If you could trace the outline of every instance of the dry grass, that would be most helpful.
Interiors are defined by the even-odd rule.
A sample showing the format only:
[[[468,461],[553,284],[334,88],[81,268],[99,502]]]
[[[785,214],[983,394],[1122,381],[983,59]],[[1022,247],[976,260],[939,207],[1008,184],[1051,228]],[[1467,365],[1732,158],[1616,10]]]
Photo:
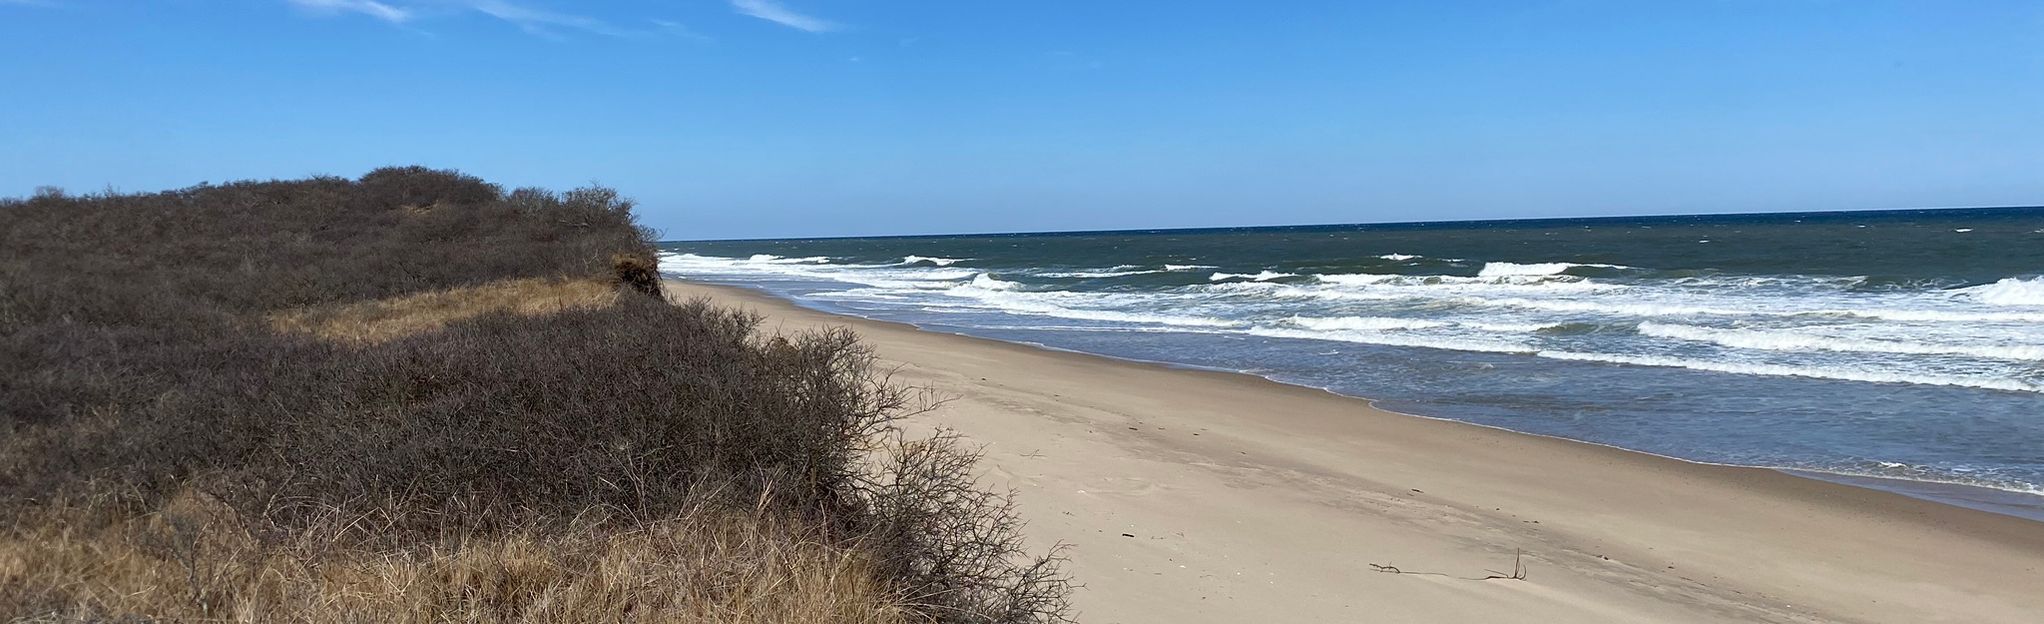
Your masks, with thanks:
[[[384,551],[344,548],[350,523],[336,521],[263,543],[226,505],[186,493],[153,513],[126,516],[104,500],[51,505],[37,511],[38,521],[19,523],[0,536],[0,599],[20,621],[315,622],[813,622],[886,623],[911,621],[858,548],[828,543],[763,511],[746,512],[707,506],[676,517],[648,522],[616,522],[594,511],[573,531],[517,531],[493,537],[464,536],[451,543]]]
[[[374,344],[443,328],[450,324],[497,312],[525,316],[542,316],[572,310],[599,309],[615,305],[619,292],[613,284],[597,279],[526,278],[496,281],[478,286],[426,292],[378,300],[293,309],[267,316],[273,328],[280,331],[310,334],[338,342]]]

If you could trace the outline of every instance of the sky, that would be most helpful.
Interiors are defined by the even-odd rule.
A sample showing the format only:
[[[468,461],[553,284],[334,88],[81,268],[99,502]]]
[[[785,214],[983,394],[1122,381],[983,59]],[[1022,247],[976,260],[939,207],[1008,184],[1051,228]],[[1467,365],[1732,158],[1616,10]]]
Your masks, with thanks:
[[[400,163],[458,169],[510,187],[608,185],[639,201],[641,220],[670,239],[877,235],[2044,204],[2044,1],[1778,0],[1433,2],[695,0],[0,0],[0,196],[22,196],[45,184],[79,191],[149,191],[231,180],[358,174]]]

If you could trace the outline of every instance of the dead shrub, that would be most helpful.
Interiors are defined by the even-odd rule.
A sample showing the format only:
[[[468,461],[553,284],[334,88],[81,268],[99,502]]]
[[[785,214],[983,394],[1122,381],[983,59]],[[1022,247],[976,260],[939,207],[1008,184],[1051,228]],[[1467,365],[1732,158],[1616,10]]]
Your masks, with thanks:
[[[657,261],[650,257],[620,254],[613,256],[613,267],[617,284],[657,299],[662,297]]]

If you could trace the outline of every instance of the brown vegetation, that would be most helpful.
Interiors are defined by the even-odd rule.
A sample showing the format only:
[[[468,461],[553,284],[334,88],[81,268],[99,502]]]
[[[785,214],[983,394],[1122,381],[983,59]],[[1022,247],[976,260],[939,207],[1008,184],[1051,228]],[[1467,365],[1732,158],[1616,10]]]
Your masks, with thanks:
[[[975,487],[971,456],[950,439],[904,440],[892,423],[920,403],[873,372],[871,355],[847,332],[768,337],[754,317],[698,302],[670,305],[659,298],[650,245],[618,195],[606,189],[510,192],[448,171],[381,169],[355,181],[336,178],[207,186],[156,194],[73,197],[55,193],[0,202],[0,466],[0,619],[123,621],[856,621],[1027,622],[1065,620],[1065,588],[1054,559],[1025,556],[1009,498]]]
[[[600,309],[616,303],[619,292],[614,285],[593,279],[528,278],[499,281],[481,285],[415,294],[364,302],[332,304],[289,310],[267,316],[277,330],[307,333],[331,340],[366,343],[379,343],[414,334],[440,329],[451,323],[494,313],[540,316],[571,310]]]
[[[0,602],[45,604],[33,618],[49,621],[105,621],[130,613],[168,621],[315,622],[365,621],[386,623],[467,621],[576,622],[813,622],[884,623],[916,621],[877,577],[869,555],[856,547],[835,544],[773,516],[730,509],[701,509],[651,523],[620,522],[613,518],[581,518],[568,530],[469,535],[450,543],[384,553],[334,549],[330,540],[345,539],[346,528],[335,523],[298,533],[282,544],[262,544],[230,507],[191,492],[172,499],[159,511],[139,516],[93,517],[116,507],[87,502],[37,510],[40,515],[0,538]]]

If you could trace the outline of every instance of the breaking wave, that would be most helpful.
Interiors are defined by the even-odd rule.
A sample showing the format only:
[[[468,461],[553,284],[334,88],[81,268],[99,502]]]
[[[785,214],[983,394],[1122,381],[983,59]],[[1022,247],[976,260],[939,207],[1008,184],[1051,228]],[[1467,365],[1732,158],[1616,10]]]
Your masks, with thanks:
[[[1077,271],[1055,271],[1036,273],[1034,275],[1053,278],[1073,278],[1096,279],[1131,276],[1166,272],[1166,269],[1144,269],[1129,265],[1121,265],[1110,269]]]
[[[1631,268],[1620,265],[1604,264],[1585,264],[1561,262],[1524,264],[1508,262],[1488,262],[1479,270],[1478,277],[1520,276],[1557,275],[1574,268],[1585,267],[1616,269]]]
[[[1222,281],[1234,279],[1246,279],[1260,282],[1289,277],[1297,277],[1299,274],[1265,270],[1255,274],[1245,274],[1218,272],[1214,273],[1209,277],[1209,281]]]
[[[768,254],[757,254],[750,257],[747,261],[763,263],[786,264],[827,264],[831,262],[831,258],[823,256],[818,256],[795,258],[789,258]]]
[[[2006,278],[1993,283],[1957,290],[1958,294],[1986,304],[2000,306],[2044,306],[2044,277],[2032,278]]]

